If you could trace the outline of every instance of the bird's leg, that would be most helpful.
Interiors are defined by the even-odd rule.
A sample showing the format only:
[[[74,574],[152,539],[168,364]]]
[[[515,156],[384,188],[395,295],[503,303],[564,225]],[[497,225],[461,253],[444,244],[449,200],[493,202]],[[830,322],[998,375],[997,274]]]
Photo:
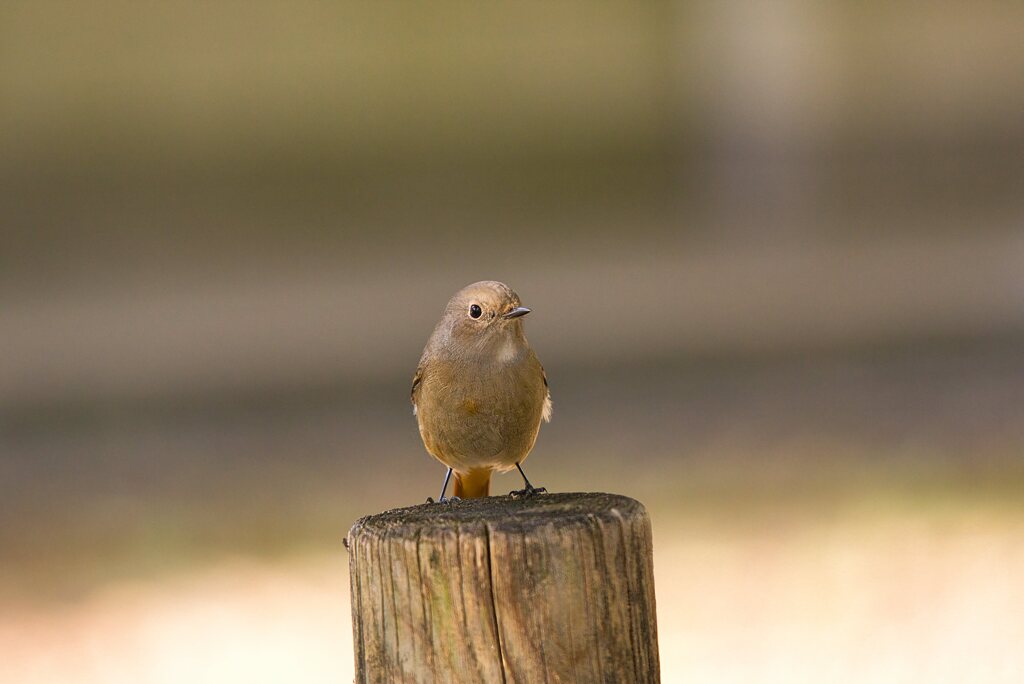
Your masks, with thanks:
[[[459,497],[446,498],[445,494],[453,471],[453,469],[449,467],[444,479],[441,493],[437,503],[448,503],[458,501],[460,501]],[[434,503],[434,500],[429,496],[426,503]]]
[[[516,466],[523,478],[525,486],[524,489],[510,492],[510,496],[514,498],[520,498],[527,497],[546,492],[546,488],[535,488],[529,481],[519,463],[516,463]]]

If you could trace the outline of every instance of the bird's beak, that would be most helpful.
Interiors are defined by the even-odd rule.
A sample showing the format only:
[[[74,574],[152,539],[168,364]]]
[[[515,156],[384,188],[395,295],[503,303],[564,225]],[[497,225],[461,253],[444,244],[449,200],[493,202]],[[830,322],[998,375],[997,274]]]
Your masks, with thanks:
[[[517,318],[525,315],[530,313],[531,309],[524,307],[520,306],[513,309],[507,313],[502,316],[502,318],[507,319]]]

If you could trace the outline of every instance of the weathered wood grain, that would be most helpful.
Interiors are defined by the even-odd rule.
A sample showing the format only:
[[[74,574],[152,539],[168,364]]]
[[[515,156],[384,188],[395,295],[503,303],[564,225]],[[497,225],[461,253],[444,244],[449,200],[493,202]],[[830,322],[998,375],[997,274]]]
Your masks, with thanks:
[[[530,498],[491,497],[448,504],[427,504],[360,518],[348,533],[357,682],[658,682],[659,678],[650,520],[643,505],[630,498],[607,494],[546,494]]]

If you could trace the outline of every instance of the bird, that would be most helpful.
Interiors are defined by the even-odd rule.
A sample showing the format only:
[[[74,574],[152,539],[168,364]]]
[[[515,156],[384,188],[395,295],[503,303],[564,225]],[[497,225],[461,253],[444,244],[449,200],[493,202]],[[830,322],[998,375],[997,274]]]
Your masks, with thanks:
[[[536,495],[546,490],[532,486],[521,465],[534,446],[542,422],[551,420],[552,404],[546,373],[523,333],[523,317],[531,312],[509,286],[497,281],[480,281],[464,287],[451,298],[425,347],[412,382],[411,399],[420,435],[428,453],[448,468],[438,501],[445,502],[449,480],[454,476],[453,499],[488,497],[492,473],[518,469],[526,487],[510,493],[515,497]]]

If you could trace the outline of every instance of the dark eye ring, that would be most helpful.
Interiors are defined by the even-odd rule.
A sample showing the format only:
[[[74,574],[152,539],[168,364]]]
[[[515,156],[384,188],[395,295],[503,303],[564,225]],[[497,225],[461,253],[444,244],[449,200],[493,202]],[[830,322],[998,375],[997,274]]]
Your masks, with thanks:
[[[469,311],[469,315],[475,319],[479,318],[482,314],[482,310],[480,306],[476,304],[471,304]]]

